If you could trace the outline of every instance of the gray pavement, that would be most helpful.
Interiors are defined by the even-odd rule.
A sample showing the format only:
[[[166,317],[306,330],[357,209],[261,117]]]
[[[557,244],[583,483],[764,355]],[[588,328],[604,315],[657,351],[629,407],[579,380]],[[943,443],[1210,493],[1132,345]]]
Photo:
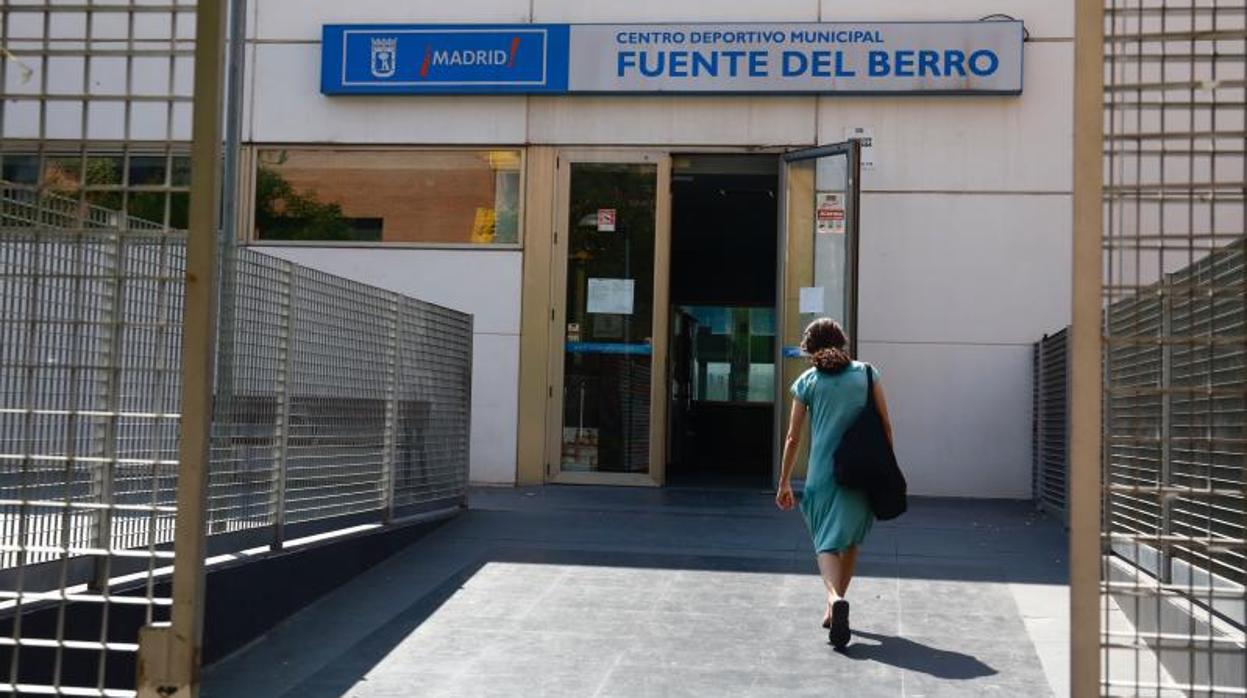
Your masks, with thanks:
[[[305,610],[242,652],[208,669],[203,695],[210,698],[256,696],[297,698],[431,696],[1064,696],[1068,673],[1065,536],[1060,526],[1022,502],[913,499],[910,512],[895,522],[879,524],[864,547],[850,594],[855,640],[844,654],[833,652],[819,623],[824,597],[800,517],[775,510],[768,493],[758,491],[547,487],[473,490],[471,510]]]

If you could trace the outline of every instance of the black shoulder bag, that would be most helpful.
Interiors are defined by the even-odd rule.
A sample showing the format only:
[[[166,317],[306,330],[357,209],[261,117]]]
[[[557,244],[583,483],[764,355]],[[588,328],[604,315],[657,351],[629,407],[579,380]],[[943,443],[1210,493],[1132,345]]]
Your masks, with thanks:
[[[873,396],[873,369],[867,364],[867,403],[857,418],[845,433],[834,455],[833,472],[838,484],[844,487],[864,491],[877,519],[888,520],[899,516],[907,510],[907,484],[900,470]]]

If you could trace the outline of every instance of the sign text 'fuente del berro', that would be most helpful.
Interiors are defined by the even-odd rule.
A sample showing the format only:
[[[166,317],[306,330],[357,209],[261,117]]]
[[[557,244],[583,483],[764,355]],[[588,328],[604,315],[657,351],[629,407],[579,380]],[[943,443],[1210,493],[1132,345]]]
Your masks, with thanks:
[[[322,91],[326,94],[624,93],[890,93],[1019,94],[1022,89],[1022,23],[1017,21],[753,24],[519,25],[326,25],[323,30]]]

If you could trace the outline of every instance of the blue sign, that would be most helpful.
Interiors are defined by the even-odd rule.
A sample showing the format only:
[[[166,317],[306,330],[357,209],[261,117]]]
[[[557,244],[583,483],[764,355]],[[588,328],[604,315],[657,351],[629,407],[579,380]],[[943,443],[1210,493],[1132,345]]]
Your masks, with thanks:
[[[585,354],[609,354],[640,355],[647,356],[652,355],[652,345],[645,343],[637,344],[623,343],[567,342],[565,348],[568,353]]]
[[[322,90],[325,94],[448,93],[520,93],[565,92],[567,76],[568,25],[483,25],[463,26],[441,25],[326,25],[323,29]]]
[[[322,91],[326,94],[471,94],[514,93],[886,94],[923,93],[956,94],[1018,94],[1022,91],[1023,25],[1021,21],[973,21],[965,22],[921,22],[574,25],[325,25],[322,48]]]

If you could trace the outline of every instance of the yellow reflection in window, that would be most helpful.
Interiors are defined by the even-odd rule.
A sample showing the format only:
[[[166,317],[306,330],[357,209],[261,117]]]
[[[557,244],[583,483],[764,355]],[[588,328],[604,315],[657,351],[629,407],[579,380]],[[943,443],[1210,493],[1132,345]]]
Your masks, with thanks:
[[[472,242],[476,244],[489,244],[493,242],[495,237],[496,212],[491,208],[477,207],[472,232]]]

